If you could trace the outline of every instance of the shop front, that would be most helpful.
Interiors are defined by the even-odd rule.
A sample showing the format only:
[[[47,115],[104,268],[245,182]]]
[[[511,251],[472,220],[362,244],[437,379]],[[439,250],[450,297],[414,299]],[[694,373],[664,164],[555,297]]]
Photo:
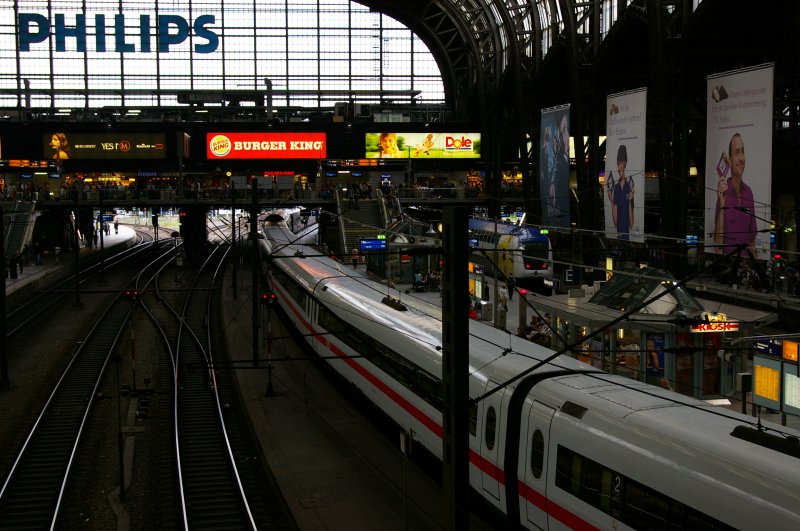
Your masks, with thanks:
[[[778,315],[749,308],[694,298],[680,288],[665,292],[662,281],[655,279],[664,272],[644,271],[633,278],[615,274],[611,281],[561,295],[546,297],[529,296],[529,300],[538,315],[545,316],[552,322],[551,348],[555,350],[567,349],[576,359],[610,373],[674,390],[682,394],[702,399],[733,397],[736,390],[736,373],[749,371],[751,351],[731,347],[740,338],[754,335],[758,328],[776,321]]]

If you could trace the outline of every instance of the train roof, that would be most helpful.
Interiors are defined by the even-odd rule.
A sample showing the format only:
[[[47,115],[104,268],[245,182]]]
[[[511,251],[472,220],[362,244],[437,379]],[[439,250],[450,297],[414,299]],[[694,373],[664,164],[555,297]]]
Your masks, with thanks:
[[[617,376],[602,373],[558,376],[541,383],[536,391],[546,394],[551,404],[557,406],[561,415],[571,417],[577,429],[606,434],[610,446],[622,451],[632,464],[640,457],[644,464],[654,457],[668,469],[695,476],[700,482],[719,492],[739,491],[740,495],[756,499],[791,519],[800,520],[800,515],[787,509],[797,503],[800,486],[800,454],[799,431],[768,423],[762,424],[752,417],[644,383]],[[650,473],[631,464],[633,478]],[[672,490],[686,488],[686,484],[671,485]]]
[[[642,464],[630,474],[634,479],[654,472],[646,470],[654,458],[677,479],[668,488],[674,495],[679,489],[704,487],[720,493],[738,491],[770,507],[789,521],[800,519],[790,508],[800,489],[798,468],[800,432],[767,423],[763,426],[750,417],[644,383],[605,373],[565,355],[554,357],[554,352],[508,332],[474,320],[469,320],[470,398],[521,375],[526,375],[507,386],[507,394],[530,379],[548,375],[535,385],[539,398],[554,407],[561,419],[568,419],[575,430],[587,430],[606,439],[610,452],[624,452],[624,458]],[[283,271],[304,286],[344,320],[388,345],[434,376],[442,376],[442,307],[397,292],[326,256],[321,256],[315,247],[295,244],[291,233],[277,228],[266,228],[267,243],[281,259],[275,261]],[[399,300],[408,310],[399,311],[381,302],[388,293]],[[699,480],[686,487],[680,480],[687,473]]]
[[[526,225],[518,225],[505,222],[496,222],[493,220],[487,220],[476,218],[469,218],[469,229],[472,231],[480,231],[484,232],[515,236],[522,241],[542,241],[547,240],[547,236],[543,235],[540,228]]]
[[[441,377],[442,349],[442,308],[409,294],[401,293],[367,277],[343,263],[321,255],[316,247],[292,243],[294,236],[285,229],[265,225],[265,236],[277,254],[284,257],[274,262],[287,274],[349,323],[376,337],[432,374]],[[482,322],[469,319],[471,375],[479,382],[505,382],[555,354],[551,350]],[[538,373],[563,370],[584,371],[594,369],[568,356],[560,356],[556,360],[537,369]],[[408,310],[398,311],[383,302],[387,295],[401,303]]]

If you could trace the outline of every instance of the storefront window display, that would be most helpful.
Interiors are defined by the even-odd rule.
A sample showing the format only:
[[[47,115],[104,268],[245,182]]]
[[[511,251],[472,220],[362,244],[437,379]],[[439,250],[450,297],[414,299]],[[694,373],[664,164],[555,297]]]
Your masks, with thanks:
[[[578,360],[591,365],[594,357],[590,349],[590,342],[586,341],[582,341],[578,346],[575,353]],[[588,327],[584,326],[576,325],[575,329],[576,331],[576,340],[580,341],[588,335],[589,331]]]
[[[721,333],[713,333],[709,334],[704,334],[703,353],[702,395],[721,395],[721,386],[720,371],[722,350],[720,350],[722,335]]]
[[[641,369],[641,336],[639,331],[627,330],[618,330],[616,358],[617,362],[617,374],[623,375],[632,379],[640,379]]]
[[[645,361],[646,381],[653,385],[663,385],[662,381],[665,375],[664,369],[665,365],[664,352],[664,345],[665,339],[664,334],[647,333],[645,343]]]

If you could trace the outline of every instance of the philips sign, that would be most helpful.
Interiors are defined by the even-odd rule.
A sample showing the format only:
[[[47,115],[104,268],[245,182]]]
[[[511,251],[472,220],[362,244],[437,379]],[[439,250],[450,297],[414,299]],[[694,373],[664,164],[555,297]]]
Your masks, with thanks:
[[[56,52],[67,52],[67,39],[75,39],[75,52],[87,52],[87,37],[95,43],[91,51],[125,53],[135,52],[148,53],[154,51],[154,42],[158,52],[164,53],[187,40],[191,34],[205,42],[194,42],[194,53],[211,53],[217,50],[219,43],[219,36],[210,26],[216,22],[215,15],[201,15],[190,21],[179,15],[158,15],[154,17],[144,14],[138,15],[138,32],[131,35],[126,34],[126,18],[124,14],[113,15],[113,25],[107,25],[106,15],[100,13],[88,17],[94,21],[93,31],[88,31],[87,14],[76,14],[72,23],[68,25],[65,14],[61,13],[54,14],[52,23],[46,16],[38,13],[20,13],[18,17],[19,52],[30,52],[32,45],[44,42],[54,37]],[[113,48],[108,47],[107,40],[113,37]],[[131,26],[129,21],[127,28],[129,31]]]

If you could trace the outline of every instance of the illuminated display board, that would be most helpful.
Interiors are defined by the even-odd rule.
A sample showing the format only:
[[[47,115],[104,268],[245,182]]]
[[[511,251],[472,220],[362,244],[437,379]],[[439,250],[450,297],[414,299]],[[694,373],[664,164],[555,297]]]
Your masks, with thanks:
[[[60,131],[43,135],[43,152],[47,158],[64,160],[73,159],[166,159],[165,143],[166,138],[164,133],[64,133]]]
[[[386,250],[387,246],[387,240],[380,238],[376,238],[372,239],[359,239],[359,249],[362,251]]]
[[[799,377],[791,372],[798,368],[793,367],[784,373],[784,406],[783,411],[796,415],[800,415],[800,377]]]
[[[224,133],[207,133],[206,147],[208,159],[320,159],[326,156],[326,133],[254,133],[246,132]]]
[[[759,337],[753,341],[753,349],[756,354],[768,356],[781,357],[783,348],[781,339],[774,339],[765,337],[761,338]]]
[[[481,158],[481,133],[406,133],[384,132],[382,133],[366,133],[365,138],[365,157],[370,158],[418,159],[461,158]]]
[[[0,159],[0,168],[55,168],[55,161],[51,160],[38,160],[16,159],[6,160],[8,159]]]
[[[783,341],[782,357],[785,360],[797,363],[798,361],[798,342],[787,339]]]
[[[755,404],[778,410],[780,405],[781,362],[776,360],[754,356],[754,378],[753,399]]]

